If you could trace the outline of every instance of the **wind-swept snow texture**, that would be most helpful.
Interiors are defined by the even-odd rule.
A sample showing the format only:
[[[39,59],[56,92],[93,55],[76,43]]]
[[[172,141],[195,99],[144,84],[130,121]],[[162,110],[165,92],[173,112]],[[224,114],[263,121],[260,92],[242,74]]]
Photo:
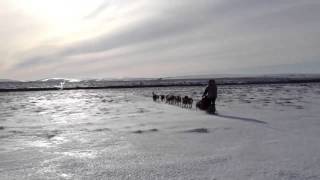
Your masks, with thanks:
[[[320,179],[320,83],[304,84],[253,85],[219,86],[219,97],[217,101],[218,115],[210,115],[194,108],[188,109],[160,102],[153,102],[151,96],[153,91],[158,94],[188,95],[199,101],[204,87],[187,87],[124,89],[18,92],[0,93],[0,179],[207,179],[280,180],[316,180]]]

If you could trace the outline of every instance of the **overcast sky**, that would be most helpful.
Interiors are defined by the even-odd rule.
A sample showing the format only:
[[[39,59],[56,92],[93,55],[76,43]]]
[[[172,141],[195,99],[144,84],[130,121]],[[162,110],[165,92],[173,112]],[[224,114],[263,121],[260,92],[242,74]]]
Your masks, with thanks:
[[[0,0],[0,41],[0,79],[6,78],[28,80],[56,77],[85,78],[155,77],[206,74],[294,73],[320,73],[320,0],[314,0],[156,0]]]

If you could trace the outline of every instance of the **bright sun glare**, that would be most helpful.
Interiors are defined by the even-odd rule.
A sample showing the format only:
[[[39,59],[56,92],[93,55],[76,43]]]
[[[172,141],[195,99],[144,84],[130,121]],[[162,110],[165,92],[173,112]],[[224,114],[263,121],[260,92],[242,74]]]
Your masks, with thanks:
[[[105,1],[101,0],[89,0],[91,1],[85,0],[30,0],[20,1],[17,0],[12,2],[16,8],[17,6],[19,11],[25,14],[41,23],[46,24],[50,32],[47,33],[54,36],[56,35],[75,32],[79,31],[85,28],[90,23],[84,23],[84,18],[95,9]]]

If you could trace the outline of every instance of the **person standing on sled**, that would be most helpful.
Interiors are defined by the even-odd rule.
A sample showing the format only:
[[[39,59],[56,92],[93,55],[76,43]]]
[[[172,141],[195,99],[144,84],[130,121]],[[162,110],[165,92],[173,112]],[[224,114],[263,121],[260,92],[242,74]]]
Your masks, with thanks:
[[[216,110],[215,103],[217,96],[217,86],[215,82],[215,80],[211,79],[213,80],[209,80],[208,85],[205,90],[204,95],[203,93],[203,97],[206,97],[208,99],[209,107],[209,112],[214,113],[215,113]]]

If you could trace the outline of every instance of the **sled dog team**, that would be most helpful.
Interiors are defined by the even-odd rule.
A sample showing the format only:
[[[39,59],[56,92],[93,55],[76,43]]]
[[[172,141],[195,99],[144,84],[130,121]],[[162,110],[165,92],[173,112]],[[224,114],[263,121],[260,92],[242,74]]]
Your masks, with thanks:
[[[208,85],[206,88],[200,101],[196,103],[196,107],[202,110],[205,110],[210,113],[216,113],[216,107],[215,102],[217,98],[217,86],[215,80],[211,79],[210,81],[209,79]],[[185,96],[184,97],[171,95],[158,95],[153,92],[152,94],[153,100],[153,101],[157,101],[166,102],[166,103],[180,106],[184,108],[189,108],[191,109],[193,104],[193,100],[191,97]]]
[[[191,97],[185,96],[184,97],[172,95],[158,95],[153,92],[152,95],[153,101],[159,101],[164,102],[169,104],[174,105],[180,106],[184,108],[192,108],[193,103],[193,99]]]

